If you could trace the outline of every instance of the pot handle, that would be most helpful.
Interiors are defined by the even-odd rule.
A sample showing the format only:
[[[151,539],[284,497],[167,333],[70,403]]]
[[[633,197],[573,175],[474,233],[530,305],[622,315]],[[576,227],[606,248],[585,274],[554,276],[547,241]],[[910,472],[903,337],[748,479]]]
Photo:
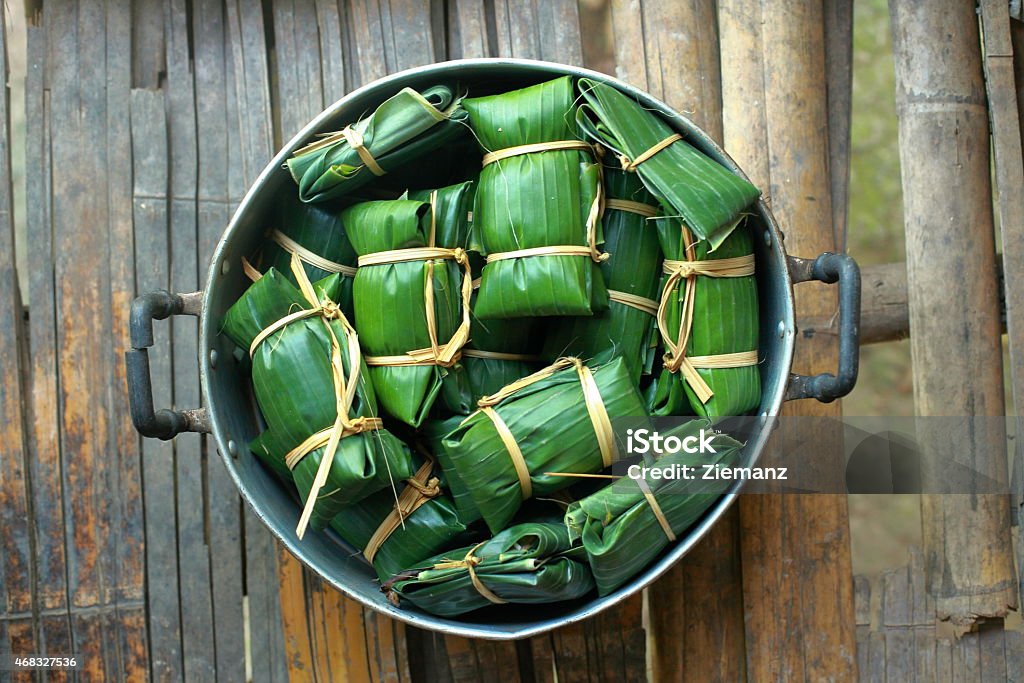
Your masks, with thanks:
[[[205,408],[178,411],[170,409],[155,411],[154,407],[148,350],[153,344],[153,321],[165,319],[173,315],[186,315],[199,316],[202,308],[202,292],[175,294],[162,289],[138,297],[131,303],[130,334],[132,348],[125,353],[127,385],[131,416],[134,426],[142,436],[167,440],[182,432],[210,433],[211,429],[208,415]]]
[[[811,376],[795,374],[790,375],[784,401],[812,398],[824,403],[829,403],[850,393],[856,383],[859,367],[861,284],[860,270],[855,260],[848,255],[826,252],[813,259],[805,259],[791,256],[787,256],[787,265],[793,284],[810,281],[818,281],[829,284],[839,283],[839,318],[838,335],[840,344],[838,370],[836,375],[825,373]]]

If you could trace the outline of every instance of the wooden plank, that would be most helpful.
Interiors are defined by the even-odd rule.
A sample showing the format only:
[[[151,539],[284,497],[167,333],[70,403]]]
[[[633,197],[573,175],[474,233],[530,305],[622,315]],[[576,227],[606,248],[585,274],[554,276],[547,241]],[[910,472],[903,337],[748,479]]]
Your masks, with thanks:
[[[853,68],[853,3],[843,0],[828,0],[824,3],[825,13],[825,50],[827,79],[829,162],[833,216],[833,237],[838,250],[846,251],[849,182],[850,178],[850,152]]]
[[[868,644],[868,669],[866,673],[861,675],[861,680],[871,683],[885,683],[886,679],[885,668],[886,670],[886,646],[884,634],[877,632],[872,632]]]
[[[130,14],[132,21],[130,33],[133,39],[131,44],[132,86],[137,88],[156,89],[161,87],[167,70],[165,43],[165,24],[158,19],[164,14],[161,0],[135,0],[133,10]]]
[[[492,56],[492,46],[490,45],[488,27],[484,4],[475,0],[452,0],[448,5],[449,21],[448,26],[449,48],[448,57],[452,59],[473,58]]]
[[[971,6],[955,2],[923,5],[895,0],[890,3],[893,25],[907,254],[911,334],[916,412],[920,415],[1001,416],[1005,414],[991,197],[989,141],[977,19]],[[929,589],[935,594],[938,616],[965,630],[980,618],[1005,616],[1016,604],[1016,586],[1009,530],[1009,499],[1004,495],[973,496],[925,495],[922,500],[923,530]],[[1007,482],[1005,440],[999,430],[980,424],[965,433],[951,434],[933,428],[918,434],[923,450],[938,457],[967,457],[972,468],[997,482]],[[935,491],[944,474],[926,467],[925,488]]]
[[[273,133],[269,89],[269,77],[262,8],[260,4],[235,0],[227,0],[225,17],[230,41],[241,151],[241,177],[245,187],[250,186],[272,156]]]
[[[64,546],[64,511],[59,436],[53,426],[58,422],[58,374],[56,358],[56,320],[54,290],[53,232],[50,217],[49,94],[45,88],[46,54],[46,29],[39,26],[28,26],[27,31],[26,115],[26,166],[40,170],[26,175],[26,229],[33,237],[28,243],[29,287],[27,298],[30,309],[29,332],[32,347],[30,372],[31,380],[29,404],[33,418],[29,426],[30,466],[36,546],[36,599],[39,609],[52,611],[53,616],[44,618],[40,626],[41,643],[66,645],[64,650],[48,648],[48,652],[70,652],[70,625],[66,611],[68,603]],[[55,615],[58,610],[65,610],[62,616]]]
[[[345,53],[343,42],[345,34],[344,17],[339,8],[339,3],[335,0],[316,0],[317,22],[319,28],[320,52],[320,62],[322,73],[323,105],[328,105],[340,99],[346,92],[347,73],[349,66]]]
[[[719,3],[724,131],[725,147],[756,183],[766,189],[776,216],[786,228],[788,251],[807,256],[834,249],[829,161],[823,7],[784,0],[756,7],[727,0]],[[844,496],[748,496],[740,501],[744,594],[758,598],[745,600],[748,680],[810,679],[847,680],[855,676],[855,625],[846,504]],[[837,360],[834,338],[799,339],[793,371],[807,374],[834,370]],[[801,316],[830,316],[835,310],[835,291],[797,290],[797,304]],[[840,407],[806,402],[785,408],[784,414],[836,416]],[[842,453],[840,434],[822,434],[814,452],[837,458]]]
[[[1010,668],[1020,668],[1021,662],[1020,660],[1008,664],[1006,657],[1007,652],[1004,636],[1004,625],[1001,621],[998,620],[981,625],[978,632],[980,663],[980,680],[989,681],[1006,681]]]
[[[583,54],[579,24],[579,9],[576,0],[547,0],[543,3],[530,0],[495,0],[494,5],[494,22],[498,56],[547,60],[582,66]]]
[[[759,3],[751,3],[740,0],[718,0],[719,36],[722,68],[723,136],[724,147],[739,164],[753,184],[761,188],[764,201],[771,206],[767,120],[763,112],[765,101],[764,83],[765,47],[762,32],[762,10]]]
[[[172,0],[155,17],[163,26],[166,48],[166,82],[165,97],[169,160],[169,209],[170,289],[175,292],[190,292],[199,289],[196,192],[197,178],[197,132],[193,78],[190,60],[189,23],[185,0]],[[223,639],[239,638],[241,634],[215,630],[211,591],[210,548],[207,543],[204,501],[204,474],[203,445],[200,435],[187,433],[175,438],[175,481],[177,500],[177,522],[184,672],[186,680],[212,680],[217,674],[215,647],[219,631]],[[174,405],[180,409],[200,406],[197,319],[190,317],[177,317],[172,322],[172,356]]]
[[[278,566],[284,566],[279,560],[279,553],[284,553],[270,533],[246,505],[243,515],[248,606],[249,658],[253,672],[259,672],[262,679],[272,683],[288,681],[292,663],[291,657],[286,660],[286,635],[287,623],[282,621],[282,611],[285,607],[284,597],[287,593],[282,586],[279,592],[279,583],[284,584],[278,574]]]
[[[984,0],[980,4],[984,42],[984,69],[991,130],[995,180],[998,198],[997,202],[1002,250],[1003,281],[1009,349],[1009,381],[1017,418],[1017,433],[1024,433],[1024,286],[1024,157],[1022,153],[1022,121],[1015,83],[1014,50],[1008,4]],[[1017,505],[1024,503],[1024,473],[1019,468],[1024,466],[1024,446],[1018,438],[1015,442],[1014,461],[1017,465]],[[1018,562],[1024,560],[1024,548],[1018,543]],[[1024,533],[1018,519],[1018,537]]]
[[[1007,683],[1021,683],[1024,679],[1024,667],[1021,666],[1021,662],[1024,662],[1024,633],[1017,631],[1011,630],[1004,633],[1004,642],[1007,671],[1007,675],[1006,679]]]
[[[178,540],[175,525],[171,521],[175,520],[174,453],[172,443],[147,439],[142,444],[143,479],[145,488],[147,601],[148,610],[152,677],[156,680],[183,680],[181,608],[179,599]],[[139,292],[168,288],[171,284],[166,246],[168,224],[167,179],[168,159],[166,120],[163,91],[141,90],[132,91],[131,110],[135,197],[133,204],[136,250],[136,274]],[[155,324],[154,343],[149,352],[154,399],[157,405],[171,405],[172,392],[170,331],[167,324]]]
[[[37,627],[32,611],[34,604],[32,578],[34,571],[34,546],[33,529],[30,523],[30,494],[28,488],[28,437],[23,409],[25,393],[22,298],[16,272],[10,144],[10,112],[9,91],[6,85],[8,74],[6,20],[0,30],[0,72],[4,77],[5,87],[0,88],[0,118],[4,124],[0,128],[0,559],[0,608],[4,615],[22,613],[22,618],[6,623],[0,636],[0,656],[38,652]]]
[[[112,215],[109,210],[108,145],[119,141],[108,139],[107,77],[114,75],[117,65],[107,72],[106,7],[98,1],[81,1],[74,10],[46,5],[44,15],[51,39],[47,62],[51,67],[50,91],[62,94],[51,102],[53,119],[61,124],[52,128],[53,167],[64,171],[53,175],[53,210],[58,354],[60,367],[60,430],[66,530],[68,591],[73,611],[112,605],[118,598],[118,538],[121,522],[118,501],[109,494],[120,489],[119,464],[110,454],[111,405],[109,380],[113,372],[113,349],[95,340],[108,339],[113,319],[111,308],[110,231]],[[117,639],[109,631],[114,627],[102,612],[84,611],[76,613],[71,623],[75,650],[96,642],[94,653],[104,655],[96,663],[110,672],[124,672],[115,649],[106,646]],[[82,225],[91,226],[87,238],[83,237]]]
[[[225,57],[225,29],[222,3],[211,0],[203,0],[192,4],[192,45],[196,119],[197,165],[196,207],[199,283],[204,282],[215,245],[227,224],[230,214],[228,191],[228,141],[229,115],[225,102],[227,89]],[[241,523],[241,503],[235,486],[215,449],[213,438],[203,438],[203,455],[206,468],[206,512],[208,519],[208,546],[217,674],[220,681],[244,681],[246,676],[243,601],[243,547]]]
[[[952,680],[956,683],[972,683],[985,680],[982,676],[978,633],[972,632],[964,635],[953,643],[952,650]]]
[[[913,595],[908,566],[882,573],[882,622],[886,647],[886,676],[892,680],[918,680],[915,676],[915,668],[916,658],[914,654],[915,642],[912,630]]]
[[[145,534],[139,436],[133,428],[125,387],[127,382],[123,351],[130,346],[129,330],[125,324],[135,292],[132,159],[130,108],[132,68],[131,0],[108,0],[106,8],[105,60],[107,209],[108,213],[110,290],[109,307],[101,311],[101,322],[113,344],[106,349],[108,364],[107,390],[110,403],[110,418],[108,422],[106,459],[111,461],[108,491],[115,491],[110,510],[112,542],[114,549],[116,614],[110,622],[116,630],[117,673],[128,680],[145,678],[149,672],[148,641],[145,620]]]
[[[273,77],[276,127],[280,132],[277,141],[287,140],[294,136],[309,120],[323,109],[324,100],[323,87],[324,77],[321,70],[320,51],[320,39],[317,13],[318,9],[314,0],[275,0],[273,4],[274,58],[275,73]]]

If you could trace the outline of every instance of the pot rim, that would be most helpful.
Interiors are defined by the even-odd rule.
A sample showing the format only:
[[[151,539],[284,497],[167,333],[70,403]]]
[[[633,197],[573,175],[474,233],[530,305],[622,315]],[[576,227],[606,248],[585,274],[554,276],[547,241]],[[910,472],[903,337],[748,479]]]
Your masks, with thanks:
[[[200,380],[219,453],[239,493],[260,520],[294,557],[340,592],[362,605],[413,626],[464,637],[503,640],[526,638],[586,619],[626,600],[661,577],[697,544],[735,501],[744,482],[737,480],[682,538],[628,582],[609,595],[590,599],[566,614],[529,623],[513,624],[467,622],[395,607],[385,601],[377,602],[368,599],[308,559],[299,549],[300,541],[284,533],[263,513],[258,500],[254,500],[231,455],[218,406],[210,400],[211,367],[208,354],[200,354]],[[200,321],[200,349],[210,349],[217,334],[217,321],[211,319],[210,299],[225,259],[226,246],[241,228],[242,219],[274,173],[278,173],[291,153],[346,107],[350,101],[370,93],[393,94],[406,82],[420,76],[453,74],[466,69],[490,67],[548,73],[553,77],[568,75],[595,79],[613,86],[662,114],[673,127],[712,151],[717,160],[743,177],[748,177],[719,145],[690,120],[653,96],[617,78],[585,68],[545,61],[513,58],[477,58],[438,62],[401,71],[363,85],[337,100],[309,122],[277,152],[249,188],[234,213],[218,243],[208,269]],[[777,383],[772,396],[766,397],[768,409],[760,414],[763,424],[777,416],[783,403],[794,351],[794,304],[791,278],[786,266],[786,252],[777,222],[762,198],[755,204],[770,236],[770,249],[780,265],[779,271],[785,279],[785,299],[782,303],[784,331],[781,356],[773,359],[786,374],[786,379]],[[750,464],[758,460],[772,429],[760,429],[753,445],[747,444]]]

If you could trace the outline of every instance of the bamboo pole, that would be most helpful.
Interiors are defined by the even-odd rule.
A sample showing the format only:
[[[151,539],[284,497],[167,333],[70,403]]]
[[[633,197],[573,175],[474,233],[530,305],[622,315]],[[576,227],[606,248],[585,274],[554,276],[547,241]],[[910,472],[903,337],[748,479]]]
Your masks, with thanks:
[[[922,4],[907,0],[891,0],[895,55],[911,336],[916,414],[923,416],[1003,416],[1005,412],[990,174],[989,134],[977,17],[973,4],[950,0]],[[935,598],[937,615],[964,632],[985,618],[1001,618],[1017,605],[1007,495],[925,495],[921,502],[928,588]],[[1004,483],[1007,476],[1005,438],[993,420],[956,434],[930,427],[917,433],[924,452],[967,461],[980,473]],[[924,483],[940,481],[943,472],[929,471],[927,457]]]
[[[804,257],[835,249],[826,85],[824,12],[821,5],[784,0],[747,3],[736,0],[719,0],[722,55],[725,147],[763,190],[787,236],[787,251]],[[811,496],[788,494],[743,496],[740,503],[741,537],[746,624],[748,680],[854,680],[855,627],[846,496]],[[800,373],[833,372],[838,358],[834,338],[825,335],[799,340],[793,370]],[[797,291],[798,314],[811,317],[832,316],[837,301],[833,290],[807,285]],[[813,448],[823,467],[837,466],[842,446],[835,434],[822,434]],[[784,415],[839,416],[839,405],[806,401],[786,407]]]

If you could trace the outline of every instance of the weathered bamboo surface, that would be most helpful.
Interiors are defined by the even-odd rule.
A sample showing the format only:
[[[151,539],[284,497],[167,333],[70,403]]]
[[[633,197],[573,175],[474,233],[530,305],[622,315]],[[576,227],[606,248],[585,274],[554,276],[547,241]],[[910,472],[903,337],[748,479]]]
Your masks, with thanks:
[[[918,602],[885,598],[882,621],[872,622],[851,577],[845,499],[759,496],[736,509],[682,564],[646,593],[586,622],[516,644],[476,641],[419,631],[362,608],[327,587],[282,549],[240,501],[210,439],[190,435],[170,443],[138,440],[128,418],[122,352],[127,346],[127,310],[133,295],[151,289],[193,290],[202,284],[210,255],[235,206],[274,151],[324,107],[361,84],[399,70],[450,58],[496,56],[537,58],[608,69],[684,111],[720,141],[766,194],[787,234],[788,251],[806,256],[845,245],[849,136],[851,6],[843,2],[696,0],[423,0],[49,0],[31,3],[24,104],[0,94],[0,117],[25,106],[28,290],[19,292],[14,269],[9,124],[0,136],[0,653],[80,653],[89,664],[84,680],[436,681],[849,680],[887,680],[905,680],[906,631],[935,658],[914,671],[953,672],[954,680],[989,680],[1003,652],[1008,676],[1020,659],[1021,639],[987,627],[952,645],[936,638],[932,603],[921,601],[921,561],[905,572]],[[195,321],[158,324],[152,357],[157,404],[187,408],[200,404]],[[901,263],[865,274],[865,304],[880,339],[904,334],[914,299]],[[829,371],[835,366],[834,339],[825,333],[797,340],[798,371]],[[831,319],[834,293],[806,284],[798,302],[805,329]],[[986,66],[1003,84],[1012,73],[999,60],[1010,49],[993,37]],[[1012,176],[1012,142],[999,135],[996,180]],[[611,37],[610,49],[581,29],[581,11],[589,29]],[[1011,104],[1003,98],[998,121],[1009,121]],[[896,597],[899,577],[887,579],[886,591]]]
[[[929,5],[893,0],[892,10],[907,253],[907,269],[916,414],[1002,417],[1005,413],[989,145],[989,126],[978,23],[973,7],[954,1]],[[980,619],[1002,618],[1017,605],[1015,572],[1009,527],[1010,508],[1008,495],[924,495],[921,501],[928,589],[934,593],[937,616],[966,631]],[[1008,480],[1005,440],[996,420],[961,434],[933,429],[921,435],[924,451],[968,457],[974,469],[1000,483]],[[923,462],[925,486],[942,480],[944,473]]]

